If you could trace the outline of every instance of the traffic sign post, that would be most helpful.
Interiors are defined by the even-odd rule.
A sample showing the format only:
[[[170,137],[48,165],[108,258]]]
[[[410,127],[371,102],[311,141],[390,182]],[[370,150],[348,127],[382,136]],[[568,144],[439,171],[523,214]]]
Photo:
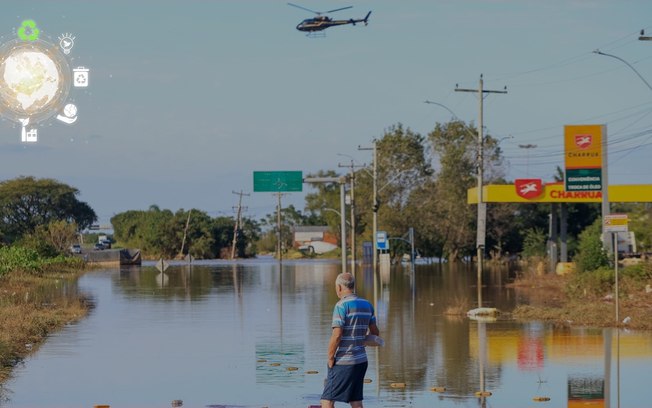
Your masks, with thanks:
[[[387,236],[387,232],[383,231],[377,231],[376,237],[377,249],[380,250],[389,250],[389,242]]]
[[[619,284],[618,261],[618,233],[623,232],[628,233],[628,218],[627,214],[611,214],[603,217],[603,232],[611,232],[613,243],[614,260],[615,282],[615,312],[616,324],[619,324]]]
[[[268,192],[277,193],[278,197],[277,220],[278,235],[277,244],[277,250],[279,262],[282,262],[282,241],[281,218],[281,192],[301,192],[303,185],[303,178],[302,171],[253,171],[253,192]]]

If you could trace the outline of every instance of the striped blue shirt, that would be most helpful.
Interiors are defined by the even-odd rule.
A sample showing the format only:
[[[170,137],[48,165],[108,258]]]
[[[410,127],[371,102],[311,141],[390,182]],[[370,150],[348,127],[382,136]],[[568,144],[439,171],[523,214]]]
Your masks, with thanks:
[[[356,294],[351,294],[344,297],[335,305],[333,314],[332,327],[337,327],[342,328],[342,336],[335,355],[335,363],[341,365],[351,365],[366,362],[367,358],[364,343],[367,333],[369,325],[376,322],[373,306],[366,299],[358,298]]]

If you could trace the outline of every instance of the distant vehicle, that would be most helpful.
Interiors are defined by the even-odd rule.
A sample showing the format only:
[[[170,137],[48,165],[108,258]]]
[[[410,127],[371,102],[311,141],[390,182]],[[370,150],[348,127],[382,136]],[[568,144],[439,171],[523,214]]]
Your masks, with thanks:
[[[106,239],[99,242],[99,243],[103,245],[105,249],[111,249],[112,244],[110,240]]]
[[[331,251],[337,248],[337,246],[328,242],[320,241],[312,241],[303,245],[298,248],[300,251],[309,253],[310,254],[323,254]]]
[[[73,244],[70,248],[70,252],[73,254],[81,254],[82,252],[82,250],[81,245],[77,244]]]
[[[296,26],[297,30],[308,33],[308,35],[314,34],[315,32],[322,31],[330,27],[350,24],[355,25],[360,22],[366,25],[368,24],[368,19],[371,13],[371,11],[362,19],[333,20],[329,17],[321,15],[352,8],[352,6],[349,6],[324,12],[318,12],[289,2],[288,5],[316,14],[316,17],[303,20],[303,21]]]
[[[103,250],[105,249],[104,245],[100,243],[96,243],[94,247],[94,250]]]

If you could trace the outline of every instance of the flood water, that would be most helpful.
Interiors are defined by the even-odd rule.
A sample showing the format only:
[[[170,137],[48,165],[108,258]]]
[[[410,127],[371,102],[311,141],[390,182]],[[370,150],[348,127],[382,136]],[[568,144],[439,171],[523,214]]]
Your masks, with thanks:
[[[97,305],[88,318],[53,335],[36,354],[15,370],[15,378],[6,385],[4,407],[92,407],[101,403],[116,407],[170,407],[173,400],[183,400],[183,407],[228,406],[305,407],[318,403],[326,370],[326,354],[332,309],[337,300],[333,283],[341,268],[337,261],[284,262],[281,272],[273,260],[256,260],[237,263],[201,262],[192,265],[174,265],[163,275],[151,264],[138,267],[92,271],[78,280],[79,289],[93,297]],[[476,297],[475,270],[466,266],[417,265],[415,272],[401,266],[379,272],[375,285],[372,270],[357,271],[358,294],[376,302],[379,327],[386,346],[368,349],[369,362],[364,407],[649,407],[652,381],[652,333],[603,329],[558,327],[538,322],[521,323],[509,320],[485,322],[443,315],[447,307],[467,302],[473,308]],[[507,285],[510,273],[497,271],[485,275],[484,304],[507,312],[521,299]],[[474,393],[484,390],[493,393],[487,398],[476,397]],[[534,397],[550,397],[550,402],[534,402]],[[431,387],[445,387],[445,392],[432,392]]]

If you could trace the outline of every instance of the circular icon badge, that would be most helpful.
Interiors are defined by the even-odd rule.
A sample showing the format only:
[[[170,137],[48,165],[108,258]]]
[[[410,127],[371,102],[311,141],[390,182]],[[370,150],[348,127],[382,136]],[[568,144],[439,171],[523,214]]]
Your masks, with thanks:
[[[19,40],[13,40],[0,46],[0,115],[17,122],[21,119],[28,118],[34,124],[51,117],[62,110],[69,93],[72,81],[70,67],[66,59],[56,46],[41,40],[26,42]]]

